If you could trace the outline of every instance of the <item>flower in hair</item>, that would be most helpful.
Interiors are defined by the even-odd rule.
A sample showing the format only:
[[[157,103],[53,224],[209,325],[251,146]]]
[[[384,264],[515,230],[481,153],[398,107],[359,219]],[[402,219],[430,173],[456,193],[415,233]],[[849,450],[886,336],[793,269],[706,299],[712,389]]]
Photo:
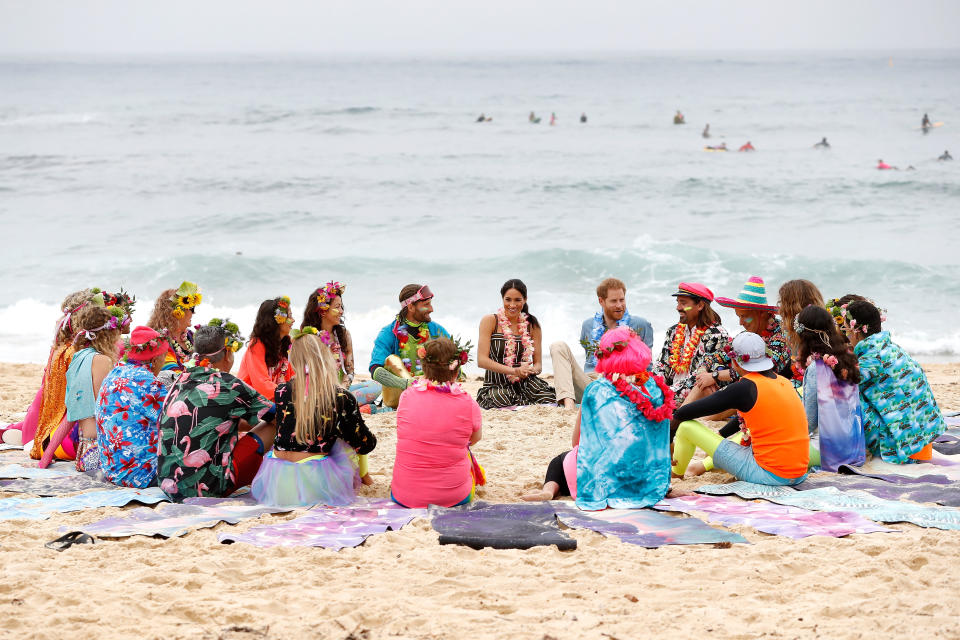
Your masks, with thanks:
[[[183,281],[171,298],[171,305],[173,308],[172,315],[177,318],[183,318],[186,311],[192,311],[195,307],[201,303],[202,299],[201,291],[197,285],[188,281]]]
[[[274,318],[277,324],[281,326],[288,323],[293,324],[293,318],[290,308],[291,300],[288,296],[281,296],[278,301],[274,314]]]
[[[316,290],[317,310],[323,312],[329,310],[334,299],[338,296],[342,296],[345,290],[345,285],[336,281],[330,281]]]

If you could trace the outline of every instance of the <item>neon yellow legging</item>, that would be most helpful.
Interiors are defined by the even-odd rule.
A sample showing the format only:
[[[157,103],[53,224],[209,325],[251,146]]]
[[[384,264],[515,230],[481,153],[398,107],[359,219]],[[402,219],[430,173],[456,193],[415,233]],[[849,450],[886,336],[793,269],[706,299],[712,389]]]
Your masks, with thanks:
[[[714,466],[712,457],[723,438],[710,428],[695,420],[689,420],[680,424],[674,438],[674,451],[673,458],[677,463],[672,469],[673,473],[680,475],[684,474],[696,448],[698,447],[709,455],[703,459],[703,465],[707,471],[713,470]],[[808,467],[819,466],[821,461],[819,451],[812,443],[809,449],[809,462]],[[739,432],[729,439],[737,443],[741,442],[743,432]]]

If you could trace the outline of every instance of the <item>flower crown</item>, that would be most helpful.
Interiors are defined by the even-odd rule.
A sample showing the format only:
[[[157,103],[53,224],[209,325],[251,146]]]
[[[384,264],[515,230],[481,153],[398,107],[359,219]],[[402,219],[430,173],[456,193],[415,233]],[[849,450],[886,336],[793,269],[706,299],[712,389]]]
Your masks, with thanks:
[[[829,348],[831,348],[828,331],[807,327],[799,321],[798,315],[794,316],[793,323],[793,329],[798,335],[805,332],[809,332],[817,334],[821,341]]]
[[[233,352],[237,352],[241,347],[245,339],[240,333],[239,326],[235,323],[231,322],[226,317],[225,319],[213,318],[208,322],[208,326],[218,327],[227,333],[224,346]],[[196,328],[198,328],[202,325],[197,325]]]
[[[317,336],[319,332],[315,327],[311,326],[307,326],[302,329],[293,329],[291,332],[291,342],[299,339],[307,335],[312,335]]]
[[[459,336],[449,338],[455,343],[455,353],[453,357],[445,362],[436,359],[435,356],[428,356],[426,349],[423,345],[419,346],[417,350],[417,356],[422,362],[436,366],[446,365],[451,371],[470,362],[470,351],[473,347],[472,342],[468,340],[462,344]]]
[[[597,360],[600,360],[609,356],[616,352],[621,352],[625,350],[629,343],[629,339],[627,340],[619,340],[605,347],[601,347],[598,343],[594,353]],[[637,335],[631,331],[631,337]]]
[[[274,318],[277,324],[282,326],[282,325],[293,322],[292,314],[290,309],[291,299],[287,296],[281,296],[278,301],[274,314]]]
[[[342,296],[345,290],[345,285],[336,281],[330,281],[323,286],[317,289],[315,293],[317,302],[317,310],[321,312],[327,311],[330,307],[334,299],[338,296]]]
[[[110,319],[105,323],[99,327],[92,329],[79,329],[74,339],[75,342],[82,337],[93,343],[96,338],[96,334],[104,330],[114,330],[120,328],[120,321],[116,316],[111,315]]]
[[[192,310],[201,303],[202,299],[201,291],[197,285],[187,281],[183,281],[170,300],[171,305],[173,309],[172,315],[179,319],[184,317],[185,311]]]
[[[159,334],[157,336],[141,344],[134,344],[128,339],[124,339],[125,347],[125,352],[142,353],[152,351],[158,348],[162,345],[168,345],[167,337]]]
[[[857,325],[856,319],[848,318],[847,308],[849,303],[840,305],[839,299],[834,298],[826,302],[825,307],[831,314],[839,329],[849,328],[852,332],[859,332],[867,334],[869,325]],[[874,306],[879,312],[881,323],[886,322],[886,309],[881,308],[872,300],[868,298],[864,298],[864,300]]]

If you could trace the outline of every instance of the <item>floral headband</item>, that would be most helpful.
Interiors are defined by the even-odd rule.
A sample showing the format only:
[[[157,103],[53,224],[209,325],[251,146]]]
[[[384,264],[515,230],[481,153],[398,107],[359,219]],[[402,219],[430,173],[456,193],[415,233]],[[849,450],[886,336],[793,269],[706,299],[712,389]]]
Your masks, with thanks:
[[[852,332],[861,332],[865,334],[868,332],[868,325],[858,325],[855,319],[851,318],[847,319],[848,315],[847,307],[849,303],[841,305],[838,298],[828,300],[825,306],[834,318],[839,329],[849,328]],[[879,307],[875,302],[865,297],[864,300],[874,306],[879,311],[881,323],[886,322],[886,310]]]
[[[807,327],[800,322],[797,314],[793,320],[793,329],[798,335],[805,332],[809,332],[817,334],[823,343],[829,348],[831,347],[828,333],[824,330],[815,329]]]
[[[609,356],[616,352],[621,352],[625,350],[629,343],[629,340],[619,340],[606,347],[602,347],[598,344],[594,352],[596,359],[600,360]],[[631,331],[632,336],[634,335]]]
[[[293,329],[291,332],[291,341],[295,341],[307,335],[318,335],[318,331],[315,327],[311,326],[305,326],[302,330],[298,329]]]
[[[292,325],[293,321],[292,313],[290,309],[291,299],[287,296],[281,296],[278,301],[274,314],[274,318],[277,324],[281,326],[288,323]]]
[[[80,329],[74,339],[75,342],[82,337],[91,342],[95,340],[98,332],[105,330],[114,330],[120,328],[120,322],[116,316],[111,316],[107,322],[99,327],[92,329]]]
[[[179,319],[184,317],[186,311],[192,310],[201,303],[202,299],[201,291],[197,285],[187,281],[183,281],[170,300],[173,310],[172,315]]]
[[[235,353],[240,349],[245,339],[240,333],[238,325],[226,319],[213,318],[209,321],[208,326],[212,326],[220,328],[226,332],[224,347],[229,349]],[[202,325],[197,325],[196,328],[198,328]]]
[[[336,281],[330,281],[323,286],[317,289],[315,293],[317,302],[317,311],[324,312],[329,310],[334,299],[338,296],[342,296],[345,290],[345,285]]]
[[[455,354],[448,362],[441,362],[432,357],[428,357],[426,349],[423,345],[419,346],[417,350],[417,355],[422,362],[436,366],[441,365],[447,365],[450,371],[454,371],[457,367],[465,365],[470,361],[470,351],[473,346],[469,339],[465,343],[461,343],[459,337],[451,337],[450,339],[454,342],[456,350]]]

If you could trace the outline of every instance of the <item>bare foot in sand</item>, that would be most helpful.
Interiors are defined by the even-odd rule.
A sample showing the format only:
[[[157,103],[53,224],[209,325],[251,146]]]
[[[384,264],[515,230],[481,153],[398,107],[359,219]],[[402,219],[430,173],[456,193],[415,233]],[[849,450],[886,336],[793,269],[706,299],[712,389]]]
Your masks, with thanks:
[[[576,410],[576,404],[574,400],[570,398],[564,398],[560,403],[560,407],[566,411],[572,410]]]
[[[553,500],[555,496],[551,491],[545,489],[524,494],[520,497],[525,501],[546,501]]]
[[[694,493],[686,490],[671,488],[667,493],[665,497],[668,498],[674,498],[686,496],[694,495]]]
[[[687,469],[687,475],[691,477],[699,476],[705,473],[706,471],[704,464],[701,462],[692,462]]]
[[[361,477],[361,480],[362,484],[367,485],[372,485],[374,482],[373,478],[371,477],[369,473]]]

